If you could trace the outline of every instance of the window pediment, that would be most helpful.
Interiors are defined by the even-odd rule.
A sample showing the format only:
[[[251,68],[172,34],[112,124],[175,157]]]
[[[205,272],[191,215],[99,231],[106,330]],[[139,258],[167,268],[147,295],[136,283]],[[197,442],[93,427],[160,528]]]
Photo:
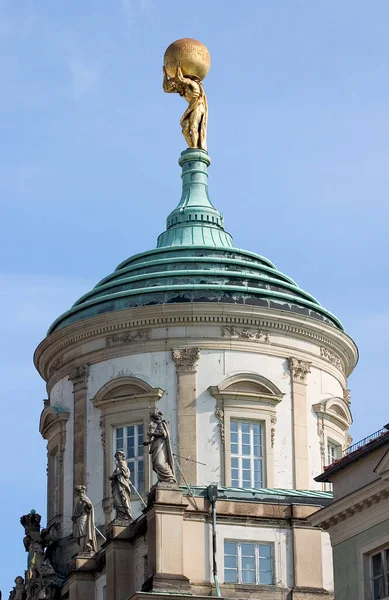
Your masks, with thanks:
[[[155,388],[146,382],[138,378],[130,377],[120,377],[107,382],[96,394],[92,401],[95,407],[101,409],[109,406],[127,402],[133,400],[156,401],[163,395],[164,391],[162,388]]]
[[[341,398],[330,398],[313,405],[313,407],[318,416],[330,421],[345,431],[351,427],[352,423],[352,416],[349,408],[345,401]]]
[[[60,405],[46,405],[42,412],[40,417],[39,430],[43,438],[47,439],[53,435],[53,430],[57,428],[59,433],[62,429],[61,423],[66,423],[67,419],[68,420],[70,413],[69,409]]]
[[[207,389],[216,399],[224,401],[230,400],[245,401],[250,401],[255,404],[259,402],[275,405],[281,401],[284,395],[274,384],[265,378],[257,374],[248,373],[231,376],[218,386],[211,386]]]

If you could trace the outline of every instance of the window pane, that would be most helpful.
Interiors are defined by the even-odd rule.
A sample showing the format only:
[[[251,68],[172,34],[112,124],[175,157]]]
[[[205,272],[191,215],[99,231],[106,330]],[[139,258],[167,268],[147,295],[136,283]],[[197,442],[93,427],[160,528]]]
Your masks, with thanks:
[[[242,454],[248,456],[251,454],[251,449],[249,444],[243,444],[242,442]]]
[[[254,558],[255,554],[255,545],[251,543],[242,543],[241,546],[242,557],[250,557]]]
[[[226,555],[224,560],[225,568],[233,569],[237,569],[237,558],[236,556],[228,555],[230,556]]]
[[[235,570],[225,569],[224,574],[224,581],[227,583],[231,582],[232,583],[237,583],[238,581],[238,575],[237,570]]]
[[[249,434],[250,428],[250,424],[246,422],[242,422],[241,425],[242,437],[245,433]]]
[[[259,577],[259,583],[265,585],[272,585],[273,583],[273,576],[271,572],[260,572]]]
[[[384,574],[383,573],[382,566],[382,560],[381,553],[378,553],[372,557],[372,565],[373,577]]]
[[[230,425],[231,433],[237,433],[238,429],[238,422],[236,421],[232,421],[231,419]]]
[[[255,584],[255,570],[249,570],[251,571],[246,570],[242,570],[242,582],[244,583],[248,583]]]
[[[266,558],[271,558],[272,554],[272,548],[271,546],[267,544],[268,545],[259,545],[259,557],[261,558],[265,557]]]
[[[238,445],[236,442],[236,444],[231,442],[231,454],[238,454]]]
[[[231,465],[233,469],[238,469],[239,463],[238,458],[232,458],[231,461]]]
[[[373,581],[373,600],[379,600],[385,598],[386,595],[384,591],[384,577],[380,577],[374,580]]]
[[[224,554],[227,555],[237,555],[237,545],[235,542],[231,542],[225,541],[224,544]]]

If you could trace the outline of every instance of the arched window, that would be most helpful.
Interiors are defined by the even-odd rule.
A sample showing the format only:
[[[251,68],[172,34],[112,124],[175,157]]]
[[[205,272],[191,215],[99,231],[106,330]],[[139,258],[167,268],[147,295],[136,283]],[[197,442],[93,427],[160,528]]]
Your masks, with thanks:
[[[274,479],[274,460],[273,451],[275,432],[275,426],[277,421],[276,408],[284,395],[274,384],[267,379],[259,375],[250,373],[244,373],[229,377],[218,386],[211,386],[208,390],[216,400],[216,407],[215,414],[219,421],[220,427],[222,471],[224,475],[224,486],[255,488],[273,487]]]
[[[352,423],[352,417],[349,406],[342,398],[334,397],[330,397],[314,405],[313,408],[316,413],[317,417],[318,434],[320,438],[321,458],[321,465],[322,469],[342,457],[343,450],[350,445],[350,439],[348,431]]]
[[[47,505],[48,525],[54,519],[58,519],[62,518],[63,508],[63,466],[66,438],[66,424],[69,418],[70,413],[69,409],[60,405],[50,405],[48,400],[44,400],[45,405],[41,415],[39,429],[44,439],[47,439],[48,465],[48,488]]]
[[[151,486],[151,474],[147,451],[143,444],[149,421],[150,410],[154,409],[158,400],[165,392],[160,388],[155,388],[143,380],[133,377],[119,377],[108,382],[98,391],[92,401],[94,406],[101,411],[100,423],[104,453],[104,496],[108,499],[104,504],[106,522],[109,522],[111,514],[111,496],[110,483],[108,477],[114,469],[114,455],[117,450],[121,450],[125,453],[131,473],[131,480],[140,494],[147,493]]]

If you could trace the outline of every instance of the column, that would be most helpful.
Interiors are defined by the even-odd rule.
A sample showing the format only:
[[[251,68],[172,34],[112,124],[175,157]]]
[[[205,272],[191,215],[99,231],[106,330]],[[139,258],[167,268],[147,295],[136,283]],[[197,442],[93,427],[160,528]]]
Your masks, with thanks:
[[[310,489],[310,483],[308,461],[308,445],[307,412],[306,381],[307,374],[310,372],[311,363],[294,357],[289,357],[289,365],[291,377],[292,399],[292,423],[293,445],[293,461],[294,489]]]
[[[69,375],[69,380],[73,383],[74,405],[74,410],[73,463],[73,487],[80,485],[86,485],[86,451],[87,429],[87,389],[88,365],[81,365],[73,369]]]
[[[197,481],[197,466],[195,462],[185,461],[185,458],[189,458],[195,461],[197,456],[196,437],[196,374],[197,362],[200,356],[200,349],[196,347],[176,348],[171,353],[176,364],[177,380],[177,420],[178,448],[177,453],[179,456],[178,461],[187,481],[192,485],[196,485]],[[180,484],[184,484],[181,474],[177,473],[178,480]]]

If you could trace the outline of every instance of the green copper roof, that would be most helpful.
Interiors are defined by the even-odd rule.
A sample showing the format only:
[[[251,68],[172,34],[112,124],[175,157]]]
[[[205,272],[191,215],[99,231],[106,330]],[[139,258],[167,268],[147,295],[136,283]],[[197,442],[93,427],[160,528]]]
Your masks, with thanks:
[[[254,253],[234,248],[231,235],[224,230],[223,216],[213,205],[209,197],[207,183],[210,160],[205,150],[188,149],[181,153],[179,163],[182,168],[182,194],[178,205],[167,218],[166,230],[158,237],[157,248],[131,257],[118,265],[115,271],[99,282],[92,290],[76,301],[72,308],[57,319],[50,328],[49,333],[83,319],[108,312],[135,307],[157,304],[191,302],[225,302],[260,306],[293,312],[319,320],[341,329],[342,325],[336,317],[323,308],[315,298],[298,287],[294,281],[279,271],[270,260]]]

